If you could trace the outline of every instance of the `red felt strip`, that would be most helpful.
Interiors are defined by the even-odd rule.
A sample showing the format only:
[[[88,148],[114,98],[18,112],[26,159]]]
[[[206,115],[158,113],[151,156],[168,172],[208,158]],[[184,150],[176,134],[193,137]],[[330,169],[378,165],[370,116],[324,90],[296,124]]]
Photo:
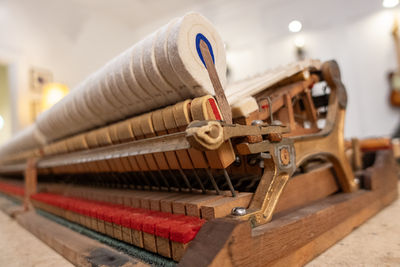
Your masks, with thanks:
[[[222,119],[217,106],[214,99],[213,98],[209,98],[208,100],[210,104],[214,115],[216,120],[222,120]]]
[[[63,196],[49,193],[38,193],[31,196],[32,199],[78,213],[91,217],[124,226],[129,228],[170,239],[177,242],[186,243],[193,239],[205,221],[199,218],[182,215],[173,214],[139,208],[135,208],[114,204],[97,201],[83,199]]]
[[[23,187],[13,185],[6,183],[0,183],[0,191],[6,193],[15,195],[24,196],[25,192]]]

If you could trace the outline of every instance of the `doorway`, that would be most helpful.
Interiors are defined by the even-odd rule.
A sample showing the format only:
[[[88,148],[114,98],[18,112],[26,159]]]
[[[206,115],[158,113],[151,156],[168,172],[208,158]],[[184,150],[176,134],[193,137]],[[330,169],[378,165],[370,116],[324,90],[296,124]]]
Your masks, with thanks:
[[[9,87],[8,72],[8,66],[0,64],[0,146],[2,145],[10,139],[12,135],[12,126],[11,105],[11,99]]]

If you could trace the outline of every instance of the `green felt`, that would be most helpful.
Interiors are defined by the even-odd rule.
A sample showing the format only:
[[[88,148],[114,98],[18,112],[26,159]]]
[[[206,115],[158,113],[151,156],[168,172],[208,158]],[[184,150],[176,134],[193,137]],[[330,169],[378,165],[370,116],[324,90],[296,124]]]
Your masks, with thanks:
[[[170,267],[175,266],[178,264],[172,260],[153,253],[144,249],[139,248],[132,245],[110,237],[94,231],[82,226],[59,217],[39,209],[36,209],[37,213],[42,216],[55,222],[68,228],[81,234],[91,238],[99,242],[107,245],[121,252],[143,261],[144,262],[153,266],[162,267]]]

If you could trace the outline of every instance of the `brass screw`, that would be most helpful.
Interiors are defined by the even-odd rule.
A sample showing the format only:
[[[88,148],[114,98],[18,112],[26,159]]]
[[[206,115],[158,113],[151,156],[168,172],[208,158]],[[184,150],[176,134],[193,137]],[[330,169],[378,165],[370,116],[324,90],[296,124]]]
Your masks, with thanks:
[[[281,148],[280,155],[281,161],[283,165],[288,165],[290,161],[290,155],[288,150],[286,149],[288,148],[283,148],[282,150]]]

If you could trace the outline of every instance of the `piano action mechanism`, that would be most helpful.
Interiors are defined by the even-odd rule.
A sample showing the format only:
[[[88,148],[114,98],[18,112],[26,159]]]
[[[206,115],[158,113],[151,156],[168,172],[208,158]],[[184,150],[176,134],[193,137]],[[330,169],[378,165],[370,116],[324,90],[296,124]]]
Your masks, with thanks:
[[[27,209],[33,204],[47,219],[54,217],[83,226],[96,232],[144,249],[141,253],[133,252],[130,257],[149,251],[157,253],[147,257],[165,256],[160,260],[138,258],[146,264],[173,264],[178,261],[180,266],[228,266],[303,265],[391,202],[397,197],[395,167],[390,151],[378,152],[374,164],[355,177],[346,157],[343,133],[347,97],[336,61],[321,63],[314,61],[292,74],[287,70],[271,72],[279,77],[265,87],[262,82],[263,76],[259,77],[258,84],[264,87],[252,96],[258,107],[245,116],[232,114],[210,54],[203,41],[201,48],[207,69],[216,93],[215,99],[209,95],[188,100],[157,110],[49,144],[40,149],[15,155],[1,161],[0,172],[5,178],[0,181],[0,190],[7,195],[24,199]],[[320,81],[330,88],[330,94],[318,98],[311,96],[311,88]],[[34,216],[30,212],[16,216],[21,223],[34,232],[41,226],[28,223]],[[7,185],[8,178],[18,178],[25,171],[25,191],[12,185]],[[323,129],[318,128],[318,119],[325,119]],[[257,82],[248,82],[248,87],[257,87]],[[56,244],[63,242],[55,238],[49,243]],[[73,258],[72,263],[84,266]]]

